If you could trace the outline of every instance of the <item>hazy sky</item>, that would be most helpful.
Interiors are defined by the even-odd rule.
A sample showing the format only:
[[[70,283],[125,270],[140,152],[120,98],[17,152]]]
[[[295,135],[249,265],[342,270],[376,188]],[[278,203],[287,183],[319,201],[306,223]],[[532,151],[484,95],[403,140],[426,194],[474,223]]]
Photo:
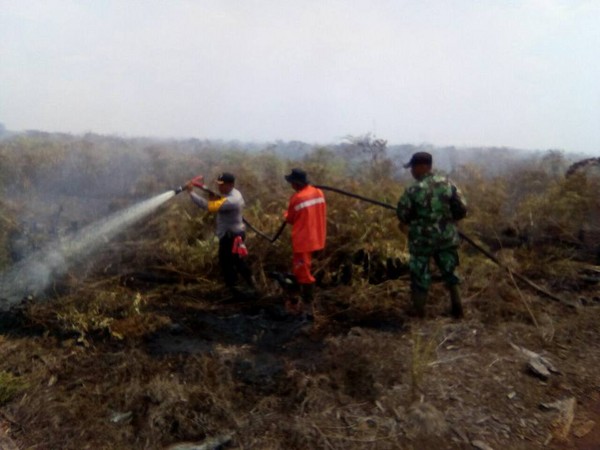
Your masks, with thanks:
[[[541,149],[554,148],[600,154],[600,0],[494,0],[350,0],[215,0],[211,1],[143,0],[52,1],[0,0],[0,121],[10,130],[33,129],[79,133],[88,131],[132,136],[140,135],[254,140],[295,139],[311,142],[336,142],[346,135],[373,132],[392,143],[430,143],[438,145],[494,145]]]

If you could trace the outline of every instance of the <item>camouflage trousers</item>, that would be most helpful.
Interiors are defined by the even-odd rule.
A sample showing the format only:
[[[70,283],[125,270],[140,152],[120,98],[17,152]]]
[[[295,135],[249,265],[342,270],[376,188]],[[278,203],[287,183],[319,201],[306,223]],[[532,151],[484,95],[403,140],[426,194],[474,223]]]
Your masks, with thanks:
[[[459,263],[457,248],[452,247],[446,249],[440,250],[427,254],[411,254],[409,266],[411,277],[411,289],[417,289],[427,292],[431,284],[431,280],[430,261],[432,257],[440,271],[444,282],[448,286],[457,285],[460,281],[454,272]]]

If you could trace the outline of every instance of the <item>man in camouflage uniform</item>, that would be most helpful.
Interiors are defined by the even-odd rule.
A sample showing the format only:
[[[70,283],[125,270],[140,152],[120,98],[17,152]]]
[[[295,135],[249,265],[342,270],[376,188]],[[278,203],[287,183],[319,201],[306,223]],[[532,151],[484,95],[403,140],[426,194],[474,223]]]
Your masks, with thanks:
[[[460,293],[458,288],[459,280],[454,272],[459,263],[458,252],[459,237],[456,222],[466,216],[466,203],[459,189],[445,177],[432,172],[432,155],[425,152],[414,153],[409,163],[403,167],[410,168],[416,182],[405,190],[397,206],[397,215],[400,221],[409,226],[409,240],[411,284],[411,297],[414,310],[417,316],[424,317],[428,292],[431,281],[429,265],[432,256],[440,271],[444,281],[450,292],[451,304],[451,316],[460,319],[463,315]]]

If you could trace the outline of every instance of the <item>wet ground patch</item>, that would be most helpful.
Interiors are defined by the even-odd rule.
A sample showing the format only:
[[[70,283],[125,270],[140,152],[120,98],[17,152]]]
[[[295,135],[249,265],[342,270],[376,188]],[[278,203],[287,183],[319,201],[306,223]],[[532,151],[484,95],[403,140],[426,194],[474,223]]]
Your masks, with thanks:
[[[250,389],[253,394],[268,395],[285,392],[289,389],[288,371],[291,366],[310,371],[316,370],[322,357],[322,351],[325,345],[322,339],[315,339],[311,334],[312,321],[306,318],[287,316],[280,304],[263,302],[251,304],[246,303],[222,305],[219,309],[211,311],[190,309],[186,312],[179,310],[172,318],[174,322],[171,326],[149,336],[144,343],[145,350],[154,358],[171,358],[178,355],[207,355],[220,361],[227,367],[233,378],[242,384],[242,389]]]
[[[295,338],[302,329],[310,326],[310,322],[303,318],[287,316],[279,305],[263,305],[240,304],[223,306],[217,310],[197,310],[193,309],[181,310],[171,316],[173,322],[171,326],[149,337],[146,343],[149,352],[153,354],[184,353],[203,353],[211,350],[216,345],[243,346],[250,346],[261,351],[278,351]]]
[[[145,344],[149,353],[156,356],[176,353],[193,354],[212,352],[217,345],[234,346],[247,346],[256,352],[263,352],[301,356],[304,348],[310,348],[311,351],[322,345],[322,340],[327,336],[347,333],[353,326],[389,332],[403,332],[405,328],[405,320],[401,315],[379,310],[358,314],[344,308],[331,315],[328,307],[316,304],[315,319],[311,315],[293,316],[285,312],[282,297],[265,297],[254,301],[248,300],[238,301],[224,296],[217,302],[213,301],[209,304],[182,303],[170,305],[160,312],[171,317],[172,324],[148,337]]]

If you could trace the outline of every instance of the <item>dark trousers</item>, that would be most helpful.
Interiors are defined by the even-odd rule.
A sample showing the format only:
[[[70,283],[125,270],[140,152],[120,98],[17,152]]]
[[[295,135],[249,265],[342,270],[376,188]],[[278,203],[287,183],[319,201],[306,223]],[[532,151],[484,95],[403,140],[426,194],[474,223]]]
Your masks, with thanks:
[[[239,235],[245,240],[245,233],[235,234],[236,233],[227,232],[219,241],[219,263],[226,286],[231,288],[235,286],[237,279],[237,274],[239,273],[249,285],[252,285],[252,275],[249,267],[245,260],[238,255],[232,253],[234,239]]]

